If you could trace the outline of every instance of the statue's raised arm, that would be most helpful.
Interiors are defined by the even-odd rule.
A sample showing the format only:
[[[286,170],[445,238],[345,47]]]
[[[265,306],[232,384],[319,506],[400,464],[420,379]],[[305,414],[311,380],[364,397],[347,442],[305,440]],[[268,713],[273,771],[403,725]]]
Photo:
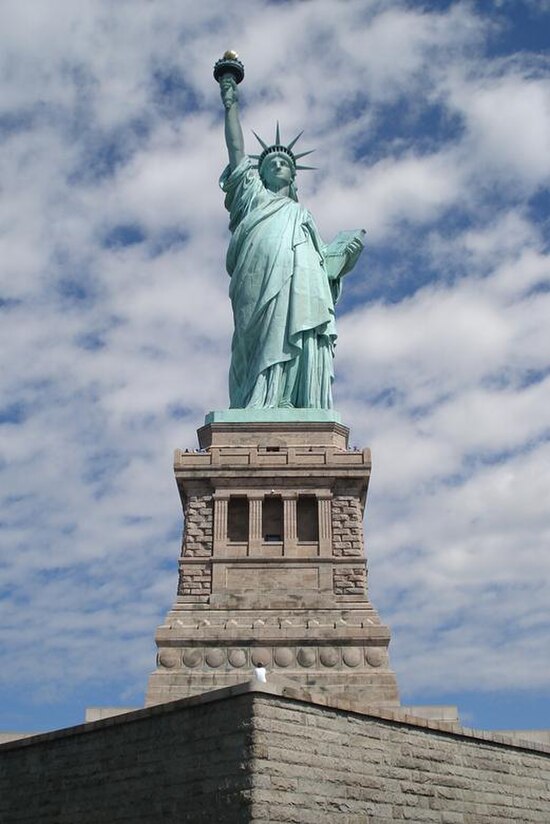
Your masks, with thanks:
[[[231,278],[230,293],[235,324],[229,382],[231,408],[299,408],[330,409],[332,404],[333,359],[336,334],[334,307],[340,293],[342,277],[353,268],[363,248],[363,230],[341,232],[330,245],[323,244],[311,214],[298,201],[295,179],[297,170],[310,168],[297,162],[310,152],[294,153],[294,147],[301,134],[287,144],[282,142],[278,123],[274,143],[270,145],[256,135],[263,151],[257,156],[246,156],[239,115],[237,86],[244,78],[244,67],[235,52],[228,52],[215,64],[214,75],[219,84],[225,111],[225,136],[230,163],[220,179],[230,217],[231,239],[227,255],[227,269]]]
[[[244,142],[242,130],[239,117],[238,94],[237,84],[232,76],[227,73],[220,81],[220,86],[221,94],[225,110],[225,138],[228,151],[230,166],[232,170],[236,168],[244,156]]]
[[[219,82],[221,96],[225,111],[225,137],[231,170],[235,169],[244,157],[244,140],[239,117],[239,98],[237,85],[244,78],[244,68],[239,60],[236,52],[228,50],[222,59],[215,64],[214,75]]]

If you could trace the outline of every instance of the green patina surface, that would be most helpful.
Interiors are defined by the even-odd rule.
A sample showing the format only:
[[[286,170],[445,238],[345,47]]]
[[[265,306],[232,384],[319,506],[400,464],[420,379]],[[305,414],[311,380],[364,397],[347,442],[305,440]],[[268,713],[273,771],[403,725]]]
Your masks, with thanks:
[[[213,423],[251,423],[266,422],[270,423],[305,422],[328,422],[341,423],[341,417],[339,413],[332,409],[308,408],[297,409],[279,408],[265,408],[261,409],[246,408],[242,409],[231,409],[211,411],[205,415],[205,425]]]
[[[337,420],[336,416],[319,418],[320,412],[332,409],[333,356],[336,332],[334,307],[341,290],[342,277],[353,268],[363,248],[363,230],[343,231],[329,244],[323,243],[311,214],[297,200],[295,177],[299,158],[308,153],[294,154],[293,147],[298,137],[286,145],[282,142],[278,125],[274,144],[269,146],[259,137],[264,152],[258,157],[245,154],[243,135],[238,112],[238,91],[234,73],[218,69],[220,87],[225,110],[225,135],[230,163],[220,179],[230,217],[231,238],[226,262],[231,281],[229,292],[233,308],[234,328],[229,379],[230,406],[236,416],[233,420]],[[244,76],[244,67],[239,63],[237,81]]]

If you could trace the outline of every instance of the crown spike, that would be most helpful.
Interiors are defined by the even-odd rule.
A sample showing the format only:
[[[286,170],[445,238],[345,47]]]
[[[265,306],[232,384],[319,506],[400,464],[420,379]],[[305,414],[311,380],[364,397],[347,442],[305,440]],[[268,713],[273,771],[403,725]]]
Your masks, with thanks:
[[[281,138],[280,122],[276,121],[275,143],[269,146],[263,141],[257,133],[252,130],[252,132],[262,147],[263,151],[260,155],[249,155],[253,160],[257,160],[256,168],[260,169],[265,159],[272,154],[276,153],[285,155],[292,164],[293,168],[303,170],[315,169],[318,167],[304,166],[297,165],[297,160],[310,154],[315,150],[310,150],[295,154],[293,153],[292,148],[302,135],[303,131],[298,134],[288,145],[284,145]]]
[[[252,132],[264,150],[266,150],[268,149],[268,145],[264,142],[254,130],[252,130]]]
[[[288,149],[291,150],[302,135],[303,133],[303,129],[287,146]]]

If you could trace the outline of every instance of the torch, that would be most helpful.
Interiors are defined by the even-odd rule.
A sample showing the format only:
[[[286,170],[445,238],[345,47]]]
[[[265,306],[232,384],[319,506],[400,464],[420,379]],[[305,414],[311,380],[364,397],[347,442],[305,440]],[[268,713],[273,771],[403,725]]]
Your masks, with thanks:
[[[228,74],[232,76],[238,85],[244,78],[244,64],[239,60],[239,56],[237,52],[233,50],[229,50],[224,53],[223,57],[216,62],[214,68],[214,78],[219,83],[223,76]]]

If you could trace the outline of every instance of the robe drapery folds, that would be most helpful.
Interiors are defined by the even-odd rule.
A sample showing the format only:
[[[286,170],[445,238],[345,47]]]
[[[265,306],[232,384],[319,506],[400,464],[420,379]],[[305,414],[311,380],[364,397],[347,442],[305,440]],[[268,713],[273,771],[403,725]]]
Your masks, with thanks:
[[[267,191],[249,158],[245,157],[232,172],[228,166],[219,180],[225,195],[225,205],[230,215],[231,240],[228,249],[226,263],[231,282],[229,291],[234,317],[234,329],[229,384],[231,408],[295,407],[300,408],[332,408],[333,351],[336,334],[334,307],[340,288],[340,277],[329,281],[324,262],[324,246],[310,213],[293,199]]]

